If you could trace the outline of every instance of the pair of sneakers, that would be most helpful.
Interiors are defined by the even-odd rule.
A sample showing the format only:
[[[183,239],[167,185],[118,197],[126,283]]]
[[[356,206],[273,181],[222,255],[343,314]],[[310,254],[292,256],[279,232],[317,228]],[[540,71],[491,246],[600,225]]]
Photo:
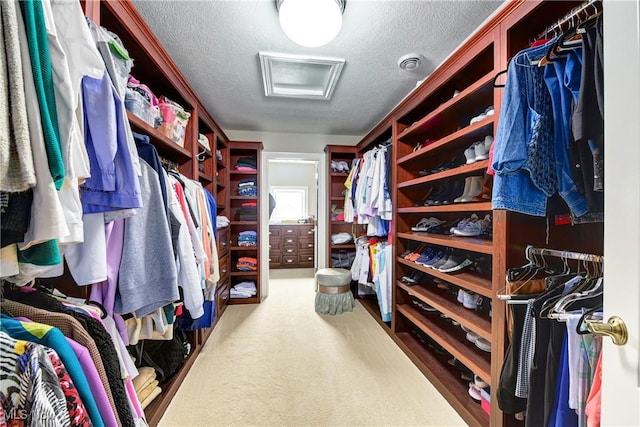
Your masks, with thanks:
[[[475,213],[469,218],[461,220],[456,226],[451,228],[450,232],[456,236],[469,237],[474,237],[489,233],[492,226],[492,221],[490,213],[486,215],[481,220]]]
[[[494,115],[494,108],[495,107],[491,106],[484,110],[485,111],[478,115],[474,117],[470,120],[470,125],[480,122],[489,117]]]
[[[478,161],[485,160],[489,158],[489,151],[494,139],[492,135],[487,135],[483,140],[475,142],[464,151],[464,153],[466,160],[466,164],[472,164]]]
[[[331,168],[332,172],[343,172],[348,173],[350,169],[349,164],[345,161],[338,161],[332,160],[331,163]]]
[[[462,326],[462,328],[466,333],[466,339],[474,344],[478,348],[483,351],[491,353],[491,342],[479,336],[479,335],[468,328]]]
[[[475,310],[482,302],[482,297],[474,292],[463,290],[465,289],[458,289],[457,301],[460,303],[467,309]]]
[[[473,265],[473,261],[468,258],[464,253],[457,251],[453,251],[449,252],[444,250],[437,250],[429,247],[415,262],[424,266],[441,272],[450,274],[459,272],[464,269]]]

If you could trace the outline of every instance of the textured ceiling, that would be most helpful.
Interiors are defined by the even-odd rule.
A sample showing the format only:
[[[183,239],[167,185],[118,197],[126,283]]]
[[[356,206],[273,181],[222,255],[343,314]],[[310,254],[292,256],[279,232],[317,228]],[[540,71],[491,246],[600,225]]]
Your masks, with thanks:
[[[134,0],[135,5],[190,83],[199,94],[206,107],[223,129],[344,135],[364,135],[414,88],[417,81],[423,79],[439,64],[500,5],[502,1],[347,1],[341,33],[328,45],[318,48],[304,48],[291,42],[280,28],[274,1],[160,1]],[[346,63],[331,101],[319,101],[299,99],[268,98],[264,95],[258,51],[345,58]],[[396,62],[402,55],[413,52],[422,54],[426,59],[418,70],[410,72],[400,70]]]

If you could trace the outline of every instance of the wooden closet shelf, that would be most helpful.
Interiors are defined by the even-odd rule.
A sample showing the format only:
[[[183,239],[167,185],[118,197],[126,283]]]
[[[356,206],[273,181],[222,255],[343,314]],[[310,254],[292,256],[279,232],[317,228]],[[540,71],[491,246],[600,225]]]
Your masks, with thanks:
[[[412,232],[408,233],[397,233],[398,238],[400,238],[443,246],[487,254],[493,254],[494,250],[493,242],[490,240],[486,240],[470,237],[463,237],[447,235],[430,234],[419,232]]]
[[[421,177],[398,183],[398,188],[405,188],[443,179],[455,176],[467,174],[477,171],[485,171],[489,164],[489,160],[482,160],[469,165],[465,165],[452,169]]]
[[[412,125],[400,134],[398,139],[403,139],[407,137],[419,134],[428,128],[428,124],[443,113],[448,110],[463,102],[468,101],[470,97],[479,93],[483,89],[487,90],[495,77],[495,72],[492,70],[487,74],[461,92],[456,96],[450,99],[438,107],[422,119]]]
[[[229,304],[235,305],[246,304],[256,304],[260,303],[260,298],[256,296],[257,297],[245,298],[236,298],[230,297],[229,300]]]
[[[198,175],[201,181],[203,181],[208,184],[209,183],[213,182],[213,178],[201,171],[200,172],[199,170]]]
[[[345,199],[345,197],[343,196],[335,196],[331,197],[331,200],[334,201],[344,201]]]
[[[458,302],[452,300],[446,296],[446,293],[439,289],[434,285],[429,285],[429,290],[419,285],[410,286],[398,281],[397,286],[405,291],[411,296],[415,297],[437,309],[440,312],[454,319],[475,332],[487,340],[491,341],[491,324],[490,319],[477,313],[475,310],[468,309]]]
[[[397,213],[401,214],[406,213],[426,213],[449,212],[473,212],[492,211],[492,202],[474,202],[472,203],[457,203],[446,205],[428,206],[406,207],[401,207],[397,208]]]
[[[331,172],[330,175],[332,177],[339,177],[346,178],[348,175],[348,173],[343,172],[339,173]]]
[[[353,243],[349,244],[340,244],[336,245],[332,244],[330,245],[330,249],[353,249],[355,248],[355,244]]]
[[[256,221],[231,221],[231,225],[256,225],[259,223]]]
[[[259,246],[255,245],[253,246],[231,246],[230,248],[231,250],[244,251],[254,251],[258,250]]]
[[[453,133],[448,135],[433,143],[419,150],[402,157],[396,162],[399,165],[409,161],[423,156],[430,152],[437,150],[454,141],[469,135],[474,135],[478,138],[485,136],[489,133],[493,134],[493,129],[489,130],[488,128],[493,125],[495,118],[495,114],[481,121],[465,127]]]
[[[492,298],[493,296],[492,284],[491,280],[468,273],[464,272],[453,275],[437,271],[398,257],[397,260],[400,263],[423,272],[434,277],[438,278],[450,283],[464,288],[477,293],[486,297]]]
[[[451,404],[468,425],[475,426],[489,426],[490,422],[489,415],[483,410],[479,404],[471,399],[468,394],[468,384],[462,381],[459,374],[452,369],[447,363],[440,360],[433,353],[429,351],[409,332],[398,332],[396,335],[396,341],[409,355],[416,365],[436,388]]]
[[[256,196],[230,196],[230,199],[233,200],[256,200],[259,198]]]
[[[233,271],[229,274],[232,276],[257,276],[259,273],[259,271]]]
[[[441,325],[411,306],[406,304],[397,306],[397,310],[415,325],[439,344],[448,352],[455,357],[463,364],[470,369],[487,383],[491,383],[491,372],[490,353],[482,351],[464,337],[464,332],[457,333],[452,325],[450,329]],[[439,320],[440,315],[436,315]]]
[[[231,175],[257,175],[258,172],[256,171],[242,171],[231,168],[229,171]]]
[[[137,131],[150,137],[150,141],[155,147],[161,155],[169,157],[169,160],[175,160],[176,155],[181,161],[187,160],[191,158],[191,153],[186,148],[182,147],[135,115],[127,110],[127,116],[132,127]]]
[[[377,299],[361,298],[356,299],[371,315],[385,331],[390,334],[391,330],[390,326],[386,323],[382,321],[381,313],[378,304]]]

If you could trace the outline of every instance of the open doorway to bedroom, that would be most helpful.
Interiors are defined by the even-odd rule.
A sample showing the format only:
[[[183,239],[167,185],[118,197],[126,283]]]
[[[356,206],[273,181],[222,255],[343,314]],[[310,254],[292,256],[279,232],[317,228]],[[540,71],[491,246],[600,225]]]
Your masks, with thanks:
[[[283,158],[267,159],[266,176],[269,195],[269,245],[268,249],[269,271],[269,278],[298,278],[313,277],[319,257],[318,250],[318,237],[319,163],[318,159],[307,159],[302,154],[300,158]]]

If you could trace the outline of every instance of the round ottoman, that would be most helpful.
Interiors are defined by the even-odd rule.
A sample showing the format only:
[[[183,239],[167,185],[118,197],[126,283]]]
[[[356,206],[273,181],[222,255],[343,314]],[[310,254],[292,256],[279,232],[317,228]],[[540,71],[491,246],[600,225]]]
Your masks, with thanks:
[[[350,290],[351,274],[349,270],[337,268],[325,268],[317,271],[315,277],[318,282],[315,300],[315,312],[322,314],[332,314],[330,315],[340,314],[345,311],[352,311],[355,305],[353,295]]]

